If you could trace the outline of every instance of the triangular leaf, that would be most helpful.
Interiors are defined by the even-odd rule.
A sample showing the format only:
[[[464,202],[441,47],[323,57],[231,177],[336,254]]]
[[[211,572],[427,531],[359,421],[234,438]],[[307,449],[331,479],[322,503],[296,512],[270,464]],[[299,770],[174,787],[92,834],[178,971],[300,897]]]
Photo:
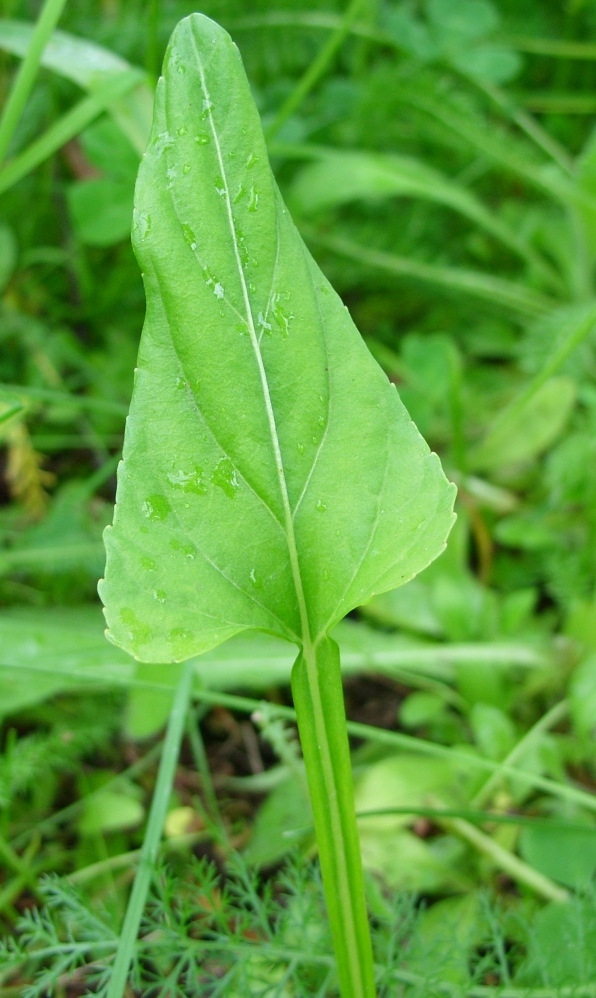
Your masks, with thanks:
[[[314,641],[357,605],[410,579],[441,552],[452,522],[453,489],[405,411],[396,392],[365,347],[344,306],[309,255],[282,202],[268,162],[262,130],[237,49],[223,30],[201,15],[191,15],[174,32],[157,92],[152,138],[139,172],[133,243],[144,274],[147,311],[119,481],[114,527],[106,532],[108,563],[101,587],[111,639],[145,661],[181,660],[214,646],[243,629],[260,628],[301,644],[307,635]]]

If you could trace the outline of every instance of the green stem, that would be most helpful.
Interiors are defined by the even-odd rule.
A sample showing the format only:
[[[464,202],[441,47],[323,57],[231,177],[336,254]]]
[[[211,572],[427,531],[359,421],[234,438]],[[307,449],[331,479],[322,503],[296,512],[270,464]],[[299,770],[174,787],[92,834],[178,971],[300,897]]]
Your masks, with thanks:
[[[160,847],[160,842],[171,792],[192,690],[193,664],[192,660],[183,665],[175,694],[161,757],[155,790],[139,861],[139,866],[135,879],[122,928],[106,998],[123,998],[143,912]]]
[[[530,728],[504,759],[502,765],[506,768],[511,768],[517,764],[534,741],[557,724],[567,716],[569,709],[567,701],[561,701],[540,718],[538,722]],[[502,781],[502,772],[498,768],[478,790],[470,802],[471,808],[480,808],[485,805]]]
[[[160,67],[159,62],[159,28],[161,0],[149,0],[148,21],[148,40],[146,54],[145,65],[148,73],[155,83],[159,74]]]
[[[292,673],[292,688],[307,776],[324,887],[342,998],[375,998],[375,989],[371,939],[367,916],[363,874],[355,812],[350,756],[343,699],[338,645],[329,638],[324,638],[316,645],[305,645],[294,665]]]
[[[8,148],[24,107],[31,92],[37,76],[42,55],[49,39],[62,13],[66,0],[46,0],[36,24],[26,55],[15,77],[12,88],[0,119],[0,164],[4,161]]]
[[[549,901],[563,902],[568,901],[570,897],[569,892],[510,852],[489,836],[468,822],[460,818],[439,819],[439,824],[448,830],[452,831],[471,845],[479,852],[487,857],[499,868],[507,873],[513,880],[524,884],[540,896]]]
[[[363,0],[352,0],[338,26],[317,55],[277,113],[275,119],[265,131],[268,141],[276,135],[288,119],[292,115],[325,72],[335,54],[339,49],[350,32],[352,24],[360,9]]]

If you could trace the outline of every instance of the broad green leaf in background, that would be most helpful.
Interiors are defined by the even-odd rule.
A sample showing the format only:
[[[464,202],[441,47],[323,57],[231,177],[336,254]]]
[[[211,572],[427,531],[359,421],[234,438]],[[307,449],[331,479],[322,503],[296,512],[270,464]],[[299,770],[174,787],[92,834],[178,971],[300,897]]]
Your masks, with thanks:
[[[570,377],[558,376],[548,380],[521,406],[507,419],[503,418],[469,454],[469,465],[475,469],[489,470],[534,459],[558,438],[568,419],[576,400],[576,385]]]
[[[105,117],[82,132],[80,139],[87,158],[103,175],[99,177],[73,182],[67,189],[68,204],[74,227],[80,239],[89,245],[108,246],[130,237],[134,186],[139,161],[138,154],[122,131],[113,120]]]
[[[353,607],[410,579],[441,552],[452,524],[454,492],[390,384],[366,348],[343,305],[306,250],[281,199],[269,165],[263,132],[237,50],[224,30],[199,14],[181,21],[169,45],[157,93],[152,135],[137,178],[133,241],[145,280],[147,311],[119,475],[113,527],[106,532],[107,565],[100,587],[110,638],[144,662],[180,661],[207,650],[246,629],[264,630],[300,646],[292,680],[341,991],[344,998],[371,998],[376,992],[351,783],[350,762],[337,646],[327,634]],[[130,956],[124,943],[118,953],[109,998],[120,995]],[[138,926],[141,908],[126,921]]]

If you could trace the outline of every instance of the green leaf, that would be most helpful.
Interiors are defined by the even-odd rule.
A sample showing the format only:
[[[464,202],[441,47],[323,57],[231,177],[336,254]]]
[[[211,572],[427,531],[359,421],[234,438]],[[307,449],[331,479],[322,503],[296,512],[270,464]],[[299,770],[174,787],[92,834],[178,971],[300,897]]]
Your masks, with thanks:
[[[450,0],[428,0],[427,8],[429,19],[438,35],[444,40],[471,41],[484,36],[491,32],[499,25],[499,15],[493,3],[488,0],[458,0],[457,4],[453,4]]]
[[[566,904],[551,903],[533,915],[528,936],[528,954],[514,978],[515,985],[529,985],[529,994],[536,987],[548,986],[548,992],[554,995],[558,986],[564,986],[570,995],[575,990],[572,985],[578,985],[577,992],[596,976],[596,913],[593,895],[581,898],[574,898]]]
[[[105,789],[89,797],[85,802],[79,825],[79,830],[82,836],[92,836],[135,827],[141,824],[144,817],[144,809],[141,803],[132,796],[123,792]]]
[[[522,68],[522,62],[518,53],[512,49],[503,45],[487,43],[478,45],[467,51],[463,49],[452,54],[451,61],[460,72],[473,78],[491,83],[501,84],[509,81],[519,74]]]
[[[522,829],[520,840],[520,851],[523,858],[542,873],[571,888],[577,890],[589,888],[590,883],[596,872],[596,827],[586,823],[585,830],[528,826]]]
[[[81,241],[89,245],[100,246],[112,245],[128,237],[132,215],[133,199],[133,186],[121,180],[102,178],[74,183],[68,188],[67,196],[69,208],[75,228]]]
[[[469,454],[469,465],[475,469],[488,470],[531,460],[548,448],[560,435],[570,415],[576,400],[576,386],[573,380],[563,375],[544,382],[524,404],[511,411],[511,415],[503,418]]]
[[[441,551],[452,522],[453,491],[401,404],[395,390],[365,348],[347,312],[307,252],[281,200],[269,166],[260,123],[236,49],[223,31],[205,18],[196,15],[182,22],[173,36],[158,89],[152,138],[138,177],[133,239],[146,284],[147,314],[127,430],[113,528],[106,531],[107,567],[101,590],[111,639],[144,661],[180,660],[209,649],[243,629],[259,628],[300,644],[308,634],[315,641],[355,606],[410,579]]]
[[[296,843],[304,840],[305,836],[312,838],[311,818],[305,784],[291,776],[273,789],[267,796],[259,810],[253,823],[250,840],[244,852],[245,859],[251,864],[262,866],[270,866],[278,862],[289,851],[296,848]]]
[[[570,683],[569,694],[570,710],[575,729],[582,737],[592,737],[596,729],[596,654],[591,654],[575,669]],[[592,607],[590,607],[592,620],[594,620]]]

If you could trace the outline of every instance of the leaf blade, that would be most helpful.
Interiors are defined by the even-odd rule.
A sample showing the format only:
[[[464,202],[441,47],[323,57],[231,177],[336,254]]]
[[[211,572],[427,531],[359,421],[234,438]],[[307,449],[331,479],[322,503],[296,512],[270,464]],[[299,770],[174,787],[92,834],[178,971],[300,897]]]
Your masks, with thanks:
[[[135,248],[146,283],[147,313],[125,443],[113,529],[106,533],[108,560],[101,591],[112,639],[145,661],[176,660],[205,651],[242,629],[259,628],[300,644],[307,633],[314,640],[360,602],[411,577],[440,552],[452,522],[453,489],[407,415],[395,391],[368,352],[345,309],[309,255],[284,206],[269,167],[262,130],[236,48],[223,30],[201,15],[191,15],[176,28],[166,58],[165,79],[158,84],[152,140],[141,167],[136,195]]]

